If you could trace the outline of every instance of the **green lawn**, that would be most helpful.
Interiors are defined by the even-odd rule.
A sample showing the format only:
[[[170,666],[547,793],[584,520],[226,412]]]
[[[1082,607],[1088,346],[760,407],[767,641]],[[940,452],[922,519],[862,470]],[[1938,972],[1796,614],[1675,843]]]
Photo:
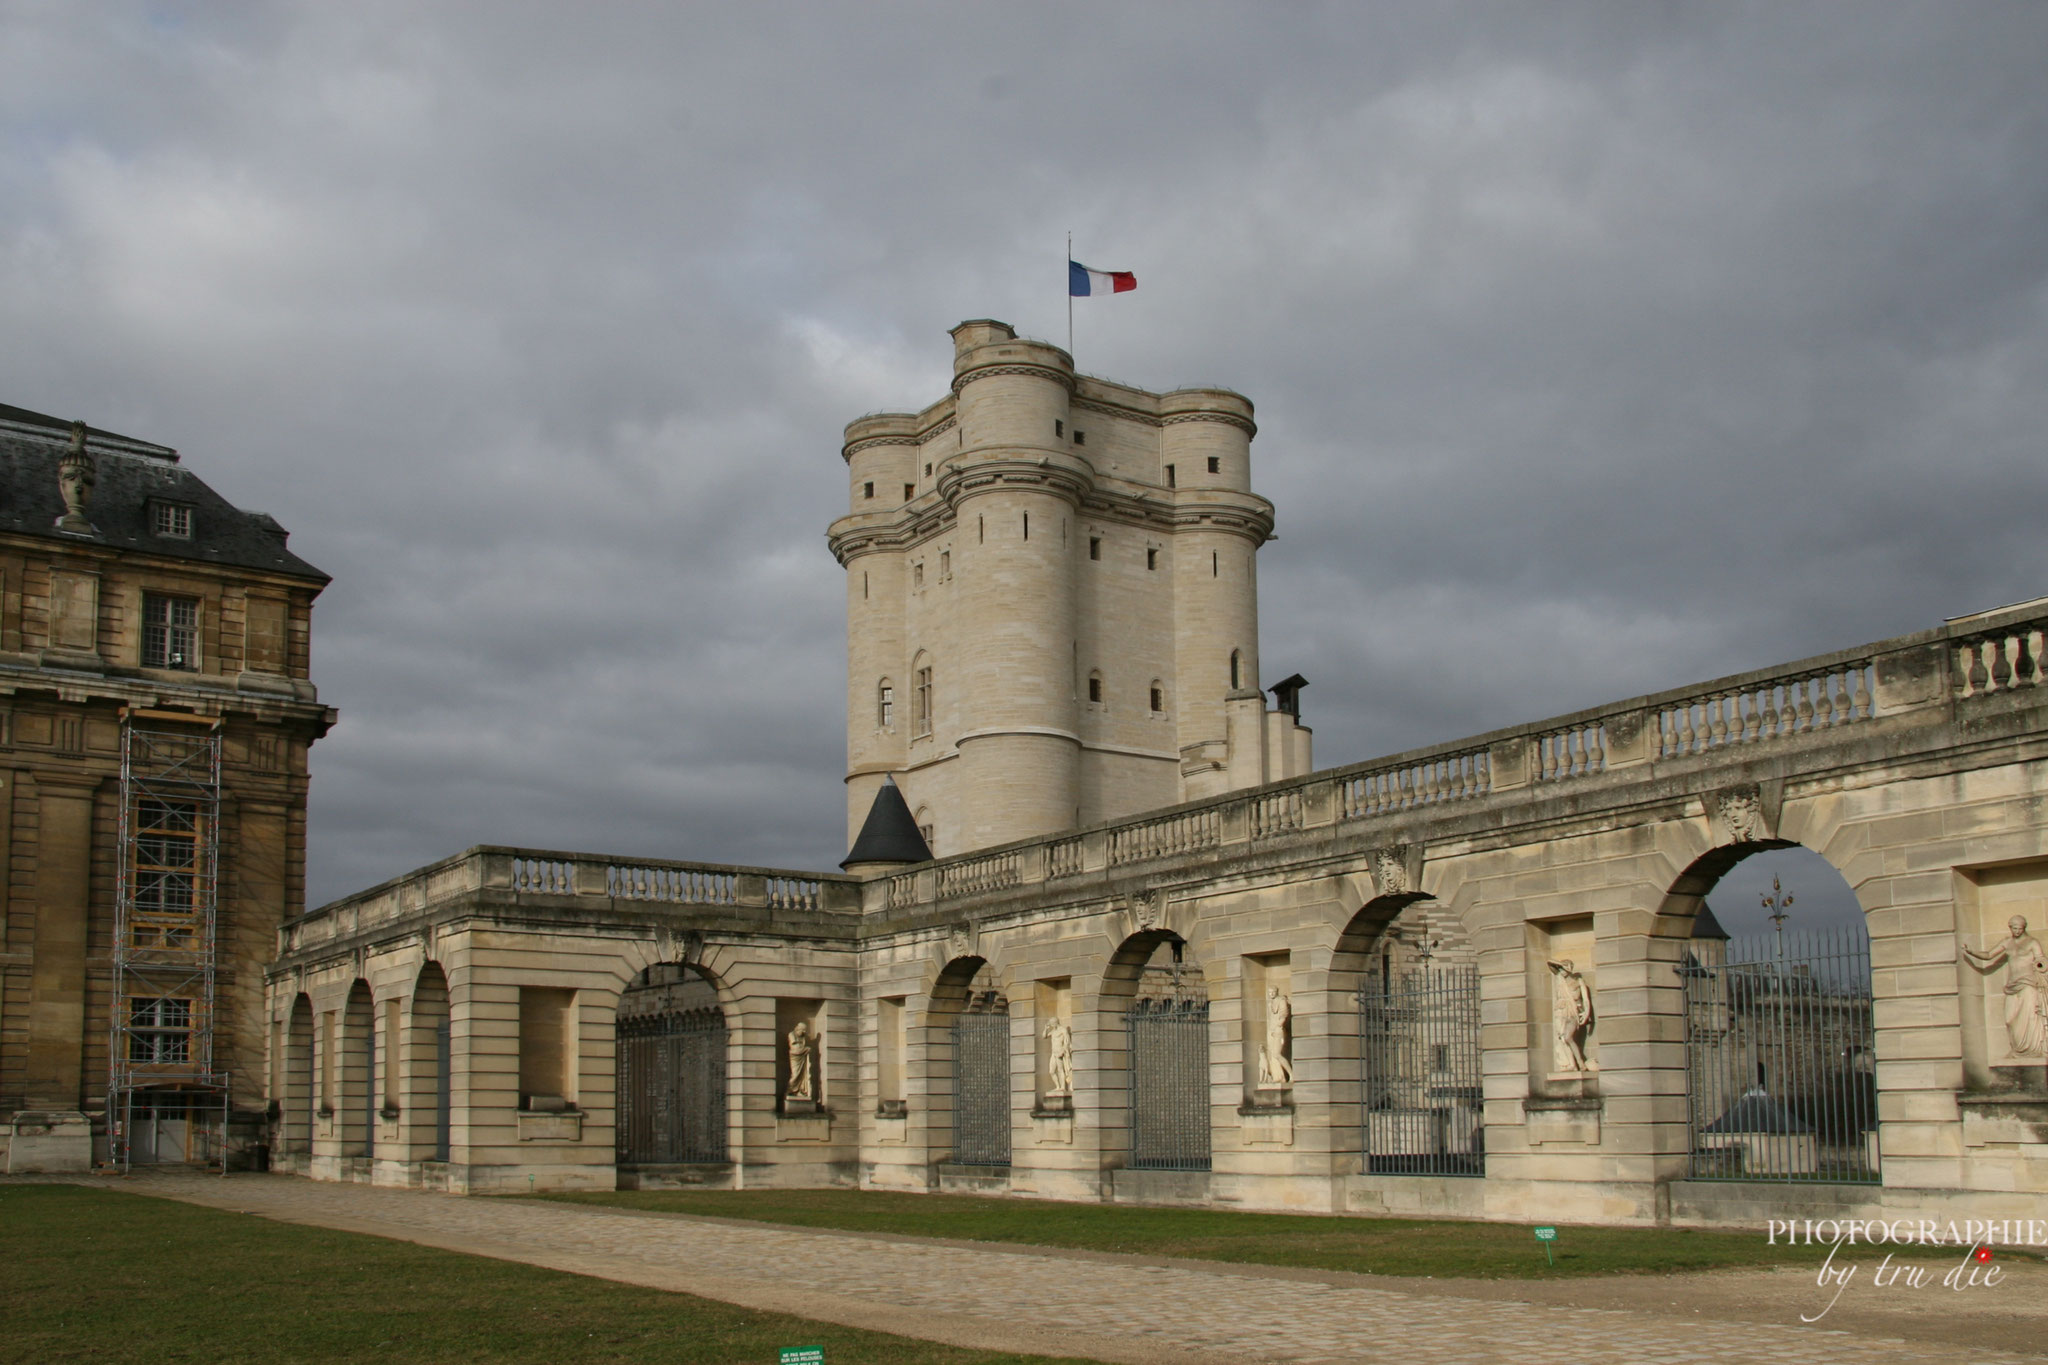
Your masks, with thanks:
[[[779,1347],[822,1343],[828,1365],[895,1361],[908,1365],[990,1365],[1046,1359],[964,1350],[373,1237],[290,1225],[153,1198],[65,1185],[0,1186],[0,1361],[237,1362],[527,1362],[574,1365],[590,1362],[697,1362],[714,1365],[776,1362]]]
[[[563,1193],[540,1198],[641,1210],[699,1214],[793,1225],[1409,1276],[1510,1278],[1663,1272],[1818,1263],[1825,1248],[1769,1247],[1763,1234],[1644,1228],[1560,1227],[1550,1266],[1530,1226],[1462,1221],[1292,1215],[852,1190]]]

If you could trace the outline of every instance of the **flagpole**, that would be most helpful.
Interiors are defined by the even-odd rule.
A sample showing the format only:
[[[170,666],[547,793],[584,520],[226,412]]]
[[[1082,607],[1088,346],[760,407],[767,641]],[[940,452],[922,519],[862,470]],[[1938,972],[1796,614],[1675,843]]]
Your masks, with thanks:
[[[1068,349],[1071,362],[1073,352],[1073,313],[1071,283],[1070,285],[1067,302],[1069,341]],[[1072,268],[1071,231],[1067,235],[1067,273],[1070,278]]]

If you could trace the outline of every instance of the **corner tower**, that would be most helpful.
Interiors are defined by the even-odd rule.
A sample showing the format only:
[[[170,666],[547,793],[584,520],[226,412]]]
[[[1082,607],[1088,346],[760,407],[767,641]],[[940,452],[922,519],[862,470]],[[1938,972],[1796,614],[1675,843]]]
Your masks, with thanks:
[[[845,430],[851,511],[830,527],[830,547],[848,574],[848,838],[853,839],[887,775],[894,773],[916,822],[937,856],[1049,833],[1307,771],[1307,731],[1265,720],[1259,685],[1255,554],[1272,530],[1272,506],[1250,490],[1251,402],[1225,389],[1191,389],[1158,394],[1076,374],[1067,352],[988,319],[956,326],[952,393],[919,412],[864,416]]]

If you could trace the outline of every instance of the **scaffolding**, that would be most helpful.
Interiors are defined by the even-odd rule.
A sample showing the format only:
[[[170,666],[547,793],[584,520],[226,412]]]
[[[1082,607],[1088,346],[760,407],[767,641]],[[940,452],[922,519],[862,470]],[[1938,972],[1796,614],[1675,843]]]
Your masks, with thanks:
[[[194,716],[130,709],[123,712],[117,847],[119,851],[110,1007],[109,1072],[106,1106],[109,1164],[125,1172],[134,1164],[187,1164],[226,1169],[230,1078],[214,1065],[218,923],[218,819],[220,807],[221,737],[219,723]]]

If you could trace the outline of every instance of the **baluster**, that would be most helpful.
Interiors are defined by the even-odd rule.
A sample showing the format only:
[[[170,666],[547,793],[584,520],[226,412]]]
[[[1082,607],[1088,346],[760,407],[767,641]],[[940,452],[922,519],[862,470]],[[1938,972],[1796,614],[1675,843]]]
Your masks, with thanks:
[[[1725,698],[1720,696],[1708,698],[1705,704],[1707,723],[1706,747],[1716,748],[1726,746],[1728,730],[1726,712],[1724,706]]]
[[[1868,719],[1873,713],[1873,705],[1871,696],[1866,683],[1866,676],[1869,665],[1859,664],[1854,671],[1854,689],[1851,700],[1853,717],[1859,719]]]
[[[1833,679],[1832,674],[1821,674],[1814,678],[1811,685],[1816,693],[1813,728],[1819,729],[1828,727],[1832,722],[1833,705],[1832,701]]]
[[[1796,722],[1793,728],[1797,731],[1802,732],[1810,730],[1813,725],[1814,709],[1812,698],[1812,679],[1802,678],[1794,681],[1792,691],[1797,698]]]
[[[1693,752],[1694,737],[1693,720],[1693,705],[1689,702],[1681,705],[1679,709],[1678,750],[1681,754]]]
[[[2002,691],[2009,688],[2012,671],[2006,657],[2006,635],[2002,632],[1991,640],[1993,660],[1990,670],[1990,674],[1993,690]]]
[[[1604,746],[1604,733],[1602,727],[1597,724],[1587,730],[1588,745],[1588,773],[1604,770],[1605,751]]]
[[[1671,712],[1660,709],[1657,716],[1659,755],[1666,757],[1676,754],[1675,718]]]
[[[1968,652],[1969,664],[1966,674],[1970,692],[1974,694],[1985,691],[1990,677],[1984,665],[1981,653],[1982,641],[1972,640],[1961,646]]]

